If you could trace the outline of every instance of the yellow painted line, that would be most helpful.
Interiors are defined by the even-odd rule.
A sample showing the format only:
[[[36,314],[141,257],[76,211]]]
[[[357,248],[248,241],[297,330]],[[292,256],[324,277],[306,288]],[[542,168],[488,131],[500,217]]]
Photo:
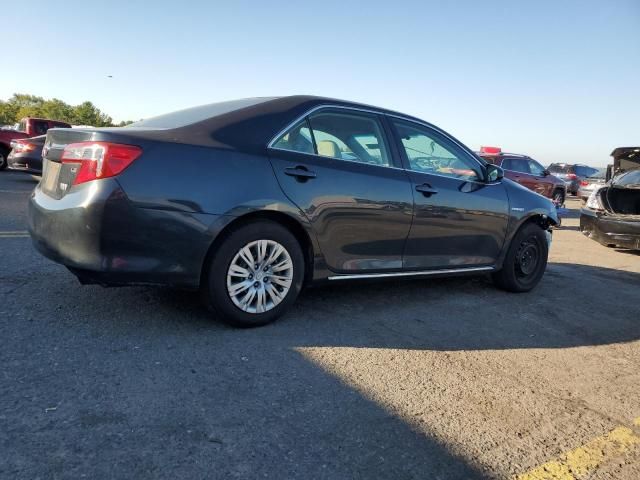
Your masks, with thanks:
[[[564,454],[560,458],[541,465],[525,473],[514,476],[514,480],[578,480],[587,476],[608,460],[623,454],[640,444],[640,436],[629,427],[620,426],[601,436],[594,439],[582,446]],[[633,424],[640,427],[640,417],[634,420]]]

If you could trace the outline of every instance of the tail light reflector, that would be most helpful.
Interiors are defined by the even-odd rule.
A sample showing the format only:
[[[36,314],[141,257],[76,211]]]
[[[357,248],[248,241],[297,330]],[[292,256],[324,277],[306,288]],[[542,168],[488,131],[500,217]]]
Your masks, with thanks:
[[[141,155],[142,149],[136,146],[106,142],[81,142],[67,145],[64,150],[60,161],[65,164],[78,164],[79,168],[72,185],[76,185],[98,179],[112,177],[119,174]]]

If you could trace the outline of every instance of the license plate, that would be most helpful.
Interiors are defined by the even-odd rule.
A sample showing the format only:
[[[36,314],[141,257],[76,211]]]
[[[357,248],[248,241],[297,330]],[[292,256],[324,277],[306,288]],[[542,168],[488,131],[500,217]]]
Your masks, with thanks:
[[[61,164],[56,162],[46,161],[46,172],[43,179],[43,187],[45,191],[54,192],[56,189],[56,185],[59,177],[59,173],[61,168]]]

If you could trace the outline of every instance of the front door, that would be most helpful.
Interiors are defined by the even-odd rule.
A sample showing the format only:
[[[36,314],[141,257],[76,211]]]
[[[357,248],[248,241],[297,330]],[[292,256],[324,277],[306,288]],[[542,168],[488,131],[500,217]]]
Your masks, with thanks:
[[[269,155],[281,187],[290,200],[297,205],[310,221],[329,269],[338,273],[348,273],[398,270],[402,268],[402,255],[412,218],[413,196],[406,172],[395,163],[381,117],[377,114],[333,107],[317,111],[293,126],[271,145]]]
[[[395,128],[399,146],[412,184],[414,199],[414,218],[405,249],[404,264],[405,269],[433,269],[488,266],[496,262],[504,243],[508,219],[508,200],[503,183],[488,184],[484,182],[484,167],[476,158],[443,133],[425,125],[393,118],[391,122]]]

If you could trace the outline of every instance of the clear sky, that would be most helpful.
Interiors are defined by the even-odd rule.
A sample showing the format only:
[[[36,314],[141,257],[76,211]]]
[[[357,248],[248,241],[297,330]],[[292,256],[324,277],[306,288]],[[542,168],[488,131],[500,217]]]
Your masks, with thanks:
[[[190,106],[237,98],[308,93],[364,102],[415,115],[442,127],[476,150],[482,144],[531,155],[545,164],[557,161],[581,162],[598,166],[606,165],[613,147],[640,145],[640,0],[432,1],[259,1],[119,0],[101,1],[31,0],[4,6],[0,98],[6,99],[16,92],[59,98],[73,104],[89,99],[116,120],[139,119]]]

